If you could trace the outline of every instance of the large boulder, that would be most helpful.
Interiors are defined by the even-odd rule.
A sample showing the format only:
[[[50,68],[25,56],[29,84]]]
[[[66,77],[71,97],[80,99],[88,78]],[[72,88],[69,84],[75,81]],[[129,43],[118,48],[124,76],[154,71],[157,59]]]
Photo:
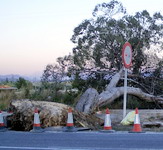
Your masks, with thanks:
[[[41,127],[43,128],[47,127],[58,126],[65,126],[67,121],[67,115],[69,106],[59,103],[52,102],[38,101],[34,101],[26,99],[24,100],[13,100],[10,105],[9,109],[13,112],[13,115],[8,117],[8,120],[10,120],[11,129],[15,130],[24,131],[28,131],[32,129],[33,127],[34,116],[34,112],[35,108],[37,108],[39,113]],[[100,119],[94,116],[90,115],[86,115],[82,113],[75,110],[73,110],[74,119],[75,125],[87,127],[93,129],[98,129],[102,123],[103,121]]]

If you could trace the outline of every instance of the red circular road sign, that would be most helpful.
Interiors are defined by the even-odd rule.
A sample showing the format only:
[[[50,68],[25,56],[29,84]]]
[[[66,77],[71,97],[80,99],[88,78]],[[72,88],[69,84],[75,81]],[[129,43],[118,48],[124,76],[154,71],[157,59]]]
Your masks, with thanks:
[[[131,66],[132,62],[132,48],[130,43],[128,42],[127,42],[123,45],[122,54],[122,60],[125,68],[129,68]]]

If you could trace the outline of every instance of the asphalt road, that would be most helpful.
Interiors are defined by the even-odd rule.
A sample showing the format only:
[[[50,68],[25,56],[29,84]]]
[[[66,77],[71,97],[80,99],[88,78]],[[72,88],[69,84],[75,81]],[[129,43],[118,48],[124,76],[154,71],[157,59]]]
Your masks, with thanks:
[[[129,149],[135,150],[139,150],[141,149],[146,150],[161,149],[163,150],[163,133],[143,133],[139,134],[123,132],[110,133],[92,132],[91,131],[85,132],[75,132],[71,133],[67,132],[50,132],[38,133],[24,132],[9,131],[5,132],[0,132],[0,150],[34,150],[131,150]]]

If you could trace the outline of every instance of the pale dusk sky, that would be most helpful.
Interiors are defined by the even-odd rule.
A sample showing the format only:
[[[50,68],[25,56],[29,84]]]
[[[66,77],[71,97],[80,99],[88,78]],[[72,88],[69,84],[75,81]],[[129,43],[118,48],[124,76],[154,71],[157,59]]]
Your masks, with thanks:
[[[96,4],[104,2],[109,2],[109,0],[0,0],[0,75],[10,74],[31,75],[36,75],[42,73],[47,64],[54,63],[58,57],[67,55],[72,52],[73,44],[70,40],[73,33],[73,29],[79,25],[84,19],[88,19],[92,17],[92,12]],[[128,13],[133,14],[138,11],[141,11],[145,9],[152,14],[157,11],[163,12],[163,0],[120,0],[126,9]]]

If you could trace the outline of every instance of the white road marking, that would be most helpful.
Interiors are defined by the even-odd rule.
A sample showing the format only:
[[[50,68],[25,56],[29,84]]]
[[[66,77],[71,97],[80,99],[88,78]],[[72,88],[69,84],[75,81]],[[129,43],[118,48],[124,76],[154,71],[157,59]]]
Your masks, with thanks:
[[[127,150],[125,149],[130,150],[142,150],[142,148],[65,148],[57,147],[59,148],[47,147],[19,147],[5,146],[0,146],[0,149],[14,149],[29,150],[98,150],[102,149],[103,150]],[[154,149],[148,149],[144,148],[146,149],[143,148],[143,150],[156,150]],[[156,149],[159,150],[163,150],[161,149]]]
[[[7,146],[0,146],[0,149],[15,149],[28,150],[94,150],[89,148],[88,149],[86,148],[87,149],[83,148],[85,149],[81,148],[82,149],[74,148],[60,148],[46,147],[21,147]]]

